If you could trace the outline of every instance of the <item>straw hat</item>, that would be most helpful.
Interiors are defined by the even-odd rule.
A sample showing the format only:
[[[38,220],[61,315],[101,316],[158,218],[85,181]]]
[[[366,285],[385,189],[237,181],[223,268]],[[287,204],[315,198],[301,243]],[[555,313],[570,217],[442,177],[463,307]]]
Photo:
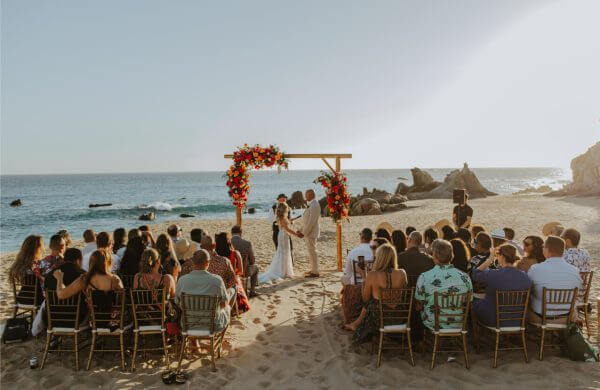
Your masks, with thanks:
[[[176,242],[175,247],[175,254],[179,260],[192,258],[194,253],[197,250],[197,246],[195,244],[184,238],[182,238]]]
[[[549,222],[542,227],[542,232],[544,236],[547,236],[552,235],[553,231],[558,227],[562,227],[560,222]]]
[[[391,236],[391,234],[394,230],[393,226],[390,223],[386,222],[381,222],[377,227],[375,230],[376,231],[380,229],[383,229],[387,231]]]
[[[447,225],[450,226],[450,223],[448,219],[442,219],[432,226],[434,227],[433,228],[439,231],[441,231],[442,228]]]

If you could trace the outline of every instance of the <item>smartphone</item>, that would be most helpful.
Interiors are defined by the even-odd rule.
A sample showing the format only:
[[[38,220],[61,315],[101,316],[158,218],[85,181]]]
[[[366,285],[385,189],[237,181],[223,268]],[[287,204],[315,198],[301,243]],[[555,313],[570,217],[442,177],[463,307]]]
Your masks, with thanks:
[[[360,269],[365,270],[365,260],[364,256],[358,256],[358,265]]]

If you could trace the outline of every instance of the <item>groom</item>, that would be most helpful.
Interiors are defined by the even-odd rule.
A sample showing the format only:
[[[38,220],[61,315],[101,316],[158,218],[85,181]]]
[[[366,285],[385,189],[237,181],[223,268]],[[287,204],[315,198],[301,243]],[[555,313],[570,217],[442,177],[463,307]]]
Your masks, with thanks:
[[[316,243],[320,233],[319,222],[321,211],[319,203],[316,199],[315,193],[311,188],[305,192],[305,198],[309,205],[307,210],[303,213],[303,229],[298,231],[300,237],[304,238],[307,247],[311,269],[309,272],[305,273],[305,277],[319,277],[319,264],[316,249]]]

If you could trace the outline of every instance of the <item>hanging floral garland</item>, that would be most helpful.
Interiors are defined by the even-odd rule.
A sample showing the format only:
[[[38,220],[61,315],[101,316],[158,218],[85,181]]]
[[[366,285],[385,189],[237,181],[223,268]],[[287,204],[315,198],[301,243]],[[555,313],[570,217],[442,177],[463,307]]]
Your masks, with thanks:
[[[327,201],[327,207],[332,218],[336,223],[341,220],[348,219],[348,206],[350,202],[350,197],[346,185],[347,179],[345,173],[335,173],[322,171],[321,175],[313,182],[321,184],[325,188]]]
[[[266,167],[270,167],[277,166],[279,171],[281,168],[288,169],[288,162],[285,156],[278,147],[271,145],[267,147],[262,147],[258,145],[252,146],[245,144],[233,153],[233,163],[225,175],[229,189],[228,193],[236,207],[242,208],[246,205],[250,188],[249,182],[250,176],[249,168],[260,169]]]

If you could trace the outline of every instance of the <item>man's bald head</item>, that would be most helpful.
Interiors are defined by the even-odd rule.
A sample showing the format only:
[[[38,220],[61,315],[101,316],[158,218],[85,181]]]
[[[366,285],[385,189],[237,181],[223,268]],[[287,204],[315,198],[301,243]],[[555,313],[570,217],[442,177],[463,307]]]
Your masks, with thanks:
[[[421,233],[417,231],[414,231],[410,233],[409,238],[409,243],[412,245],[410,246],[418,247],[422,244],[422,240],[423,240]]]
[[[214,243],[212,236],[208,235],[204,235],[202,238],[201,244],[201,248],[209,252],[213,251],[215,246]]]
[[[192,261],[196,269],[200,269],[204,270],[208,268],[210,257],[210,255],[208,251],[204,249],[201,249],[193,253]]]

